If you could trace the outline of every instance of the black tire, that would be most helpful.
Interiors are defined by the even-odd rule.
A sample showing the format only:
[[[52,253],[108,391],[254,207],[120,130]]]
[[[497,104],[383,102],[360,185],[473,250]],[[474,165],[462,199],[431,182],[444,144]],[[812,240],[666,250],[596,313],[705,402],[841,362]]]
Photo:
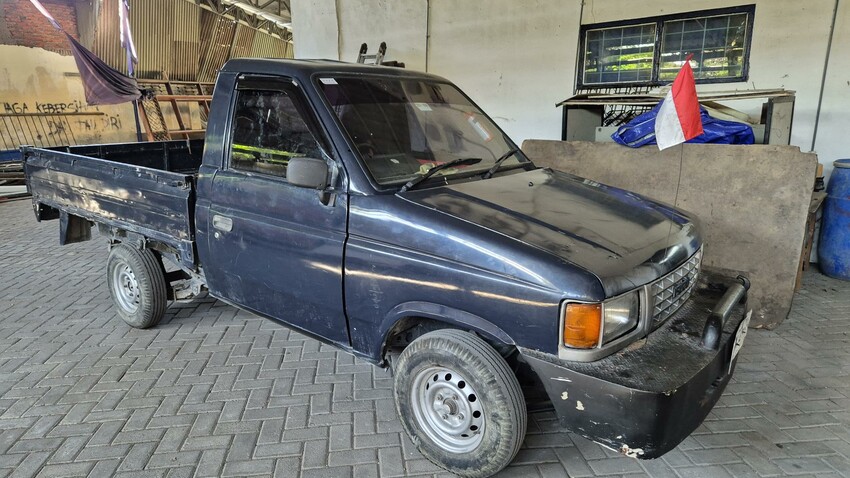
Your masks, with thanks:
[[[107,282],[111,296],[121,318],[131,327],[143,329],[156,326],[164,315],[167,304],[167,287],[162,263],[156,253],[148,249],[141,250],[125,244],[119,244],[110,250],[107,265]]]
[[[525,401],[516,377],[502,357],[488,344],[472,333],[450,329],[444,329],[422,335],[407,346],[400,355],[394,367],[394,383],[396,407],[405,431],[422,454],[432,462],[448,471],[464,477],[474,478],[491,476],[504,468],[513,460],[524,439],[527,425],[527,413]],[[478,414],[474,422],[466,422],[462,413],[472,410],[471,416]],[[450,432],[441,431],[445,426],[453,427]]]

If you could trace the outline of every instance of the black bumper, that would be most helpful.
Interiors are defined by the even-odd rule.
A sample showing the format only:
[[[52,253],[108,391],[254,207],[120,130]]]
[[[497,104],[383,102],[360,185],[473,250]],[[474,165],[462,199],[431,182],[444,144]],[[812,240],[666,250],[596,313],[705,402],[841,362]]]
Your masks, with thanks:
[[[717,349],[706,348],[701,342],[706,322],[714,305],[723,299],[725,288],[716,284],[701,284],[689,301],[663,325],[648,335],[642,346],[632,346],[598,361],[587,363],[562,361],[552,356],[526,349],[520,349],[523,357],[542,382],[563,426],[598,443],[628,455],[645,459],[658,457],[674,448],[700,425],[721,395],[731,377],[735,362],[731,357],[736,333],[746,314],[745,304],[735,304],[724,324]]]

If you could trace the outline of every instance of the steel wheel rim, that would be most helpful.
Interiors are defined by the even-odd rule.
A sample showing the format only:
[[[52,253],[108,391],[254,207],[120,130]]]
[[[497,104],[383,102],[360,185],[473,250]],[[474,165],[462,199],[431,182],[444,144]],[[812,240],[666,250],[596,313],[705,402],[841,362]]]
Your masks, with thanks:
[[[132,269],[128,264],[122,262],[117,265],[113,271],[112,278],[115,297],[120,307],[129,313],[133,313],[137,311],[140,305],[140,290],[138,282]]]
[[[420,428],[428,438],[446,451],[459,454],[471,452],[479,446],[482,440],[486,421],[482,403],[477,393],[462,375],[453,370],[443,367],[428,367],[418,373],[414,379],[411,396],[411,403],[415,418]]]

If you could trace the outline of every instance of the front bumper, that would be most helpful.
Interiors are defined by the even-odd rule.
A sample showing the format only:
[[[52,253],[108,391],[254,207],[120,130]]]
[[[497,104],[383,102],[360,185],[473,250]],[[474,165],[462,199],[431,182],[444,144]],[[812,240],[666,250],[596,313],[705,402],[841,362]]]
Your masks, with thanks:
[[[721,395],[731,377],[736,361],[731,356],[737,332],[747,313],[744,303],[735,304],[723,326],[716,349],[704,346],[702,342],[706,321],[716,303],[723,302],[725,289],[733,282],[706,274],[689,301],[674,315],[642,341],[595,362],[583,363],[563,361],[551,355],[520,348],[521,355],[542,382],[563,426],[598,443],[633,457],[648,459],[658,457],[674,448],[700,425]]]

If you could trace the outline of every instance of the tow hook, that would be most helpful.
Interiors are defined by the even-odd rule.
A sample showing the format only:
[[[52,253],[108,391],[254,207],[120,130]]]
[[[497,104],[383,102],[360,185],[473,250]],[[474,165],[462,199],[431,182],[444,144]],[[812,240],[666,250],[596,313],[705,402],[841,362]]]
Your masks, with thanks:
[[[706,321],[702,335],[701,346],[707,349],[713,350],[717,350],[719,347],[723,326],[734,308],[734,306],[746,298],[747,292],[750,287],[750,283],[749,279],[739,274],[736,284],[731,285],[712,311]]]

